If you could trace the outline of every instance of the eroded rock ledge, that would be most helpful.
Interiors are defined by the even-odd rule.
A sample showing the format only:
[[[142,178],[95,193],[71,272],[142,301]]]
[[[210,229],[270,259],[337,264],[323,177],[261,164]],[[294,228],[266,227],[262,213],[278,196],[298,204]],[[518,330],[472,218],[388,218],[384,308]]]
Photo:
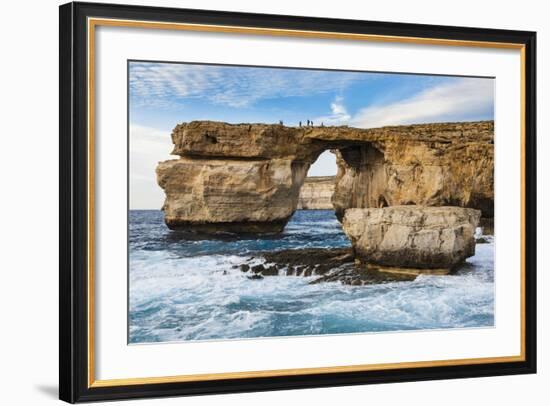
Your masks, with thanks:
[[[482,211],[484,217],[493,217],[493,121],[429,124],[363,129],[347,127],[288,127],[281,125],[251,124],[231,124],[207,121],[196,121],[178,125],[173,131],[174,154],[181,158],[160,163],[157,168],[157,178],[166,195],[164,209],[166,224],[173,229],[183,228],[189,231],[275,233],[281,231],[297,208],[299,194],[309,167],[324,150],[331,149],[337,153],[338,171],[332,203],[337,215],[341,220],[347,208],[372,208],[401,205],[454,206],[474,208]]]
[[[310,277],[309,285],[325,282],[340,282],[347,285],[366,285],[408,280],[414,280],[416,275],[390,273],[374,269],[368,269],[355,263],[352,248],[310,248],[308,249],[293,249],[258,253],[249,258],[247,262],[236,266],[252,280],[264,279],[264,277],[281,276]]]

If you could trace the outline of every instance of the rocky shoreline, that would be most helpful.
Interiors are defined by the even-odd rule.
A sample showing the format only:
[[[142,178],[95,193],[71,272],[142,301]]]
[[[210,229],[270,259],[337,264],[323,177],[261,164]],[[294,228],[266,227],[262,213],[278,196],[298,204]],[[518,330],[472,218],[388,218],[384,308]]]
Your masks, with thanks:
[[[261,252],[249,257],[246,262],[233,267],[248,275],[248,279],[259,280],[265,277],[280,276],[288,276],[313,277],[309,284],[315,284],[325,282],[339,282],[343,284],[356,286],[401,281],[410,281],[416,278],[417,274],[391,272],[381,267],[365,266],[355,261],[352,248],[312,248],[308,249],[297,249]]]

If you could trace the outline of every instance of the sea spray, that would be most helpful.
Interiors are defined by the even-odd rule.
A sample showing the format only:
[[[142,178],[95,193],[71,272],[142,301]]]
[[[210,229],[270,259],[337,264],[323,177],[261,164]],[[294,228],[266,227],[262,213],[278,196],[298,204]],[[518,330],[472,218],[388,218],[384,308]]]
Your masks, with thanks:
[[[129,235],[129,341],[134,344],[156,342],[353,333],[430,329],[489,327],[494,324],[494,244],[492,238],[476,246],[476,254],[450,276],[419,276],[413,281],[354,286],[333,282],[310,284],[314,277],[268,276],[258,280],[251,280],[237,267],[257,252],[286,249],[349,247],[349,243],[332,211],[318,210],[300,211],[295,214],[282,235],[262,238],[240,238],[226,236],[215,239],[169,231],[163,223],[162,213],[158,211],[131,211]]]

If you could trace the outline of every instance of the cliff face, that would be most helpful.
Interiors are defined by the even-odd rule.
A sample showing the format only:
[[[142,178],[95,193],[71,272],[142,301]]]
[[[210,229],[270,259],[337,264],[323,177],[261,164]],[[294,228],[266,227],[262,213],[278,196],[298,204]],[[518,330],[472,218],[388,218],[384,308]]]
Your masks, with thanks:
[[[332,198],[335,188],[335,176],[328,176],[326,177],[307,177],[304,182],[300,191],[297,209],[314,210],[333,210]]]
[[[240,233],[253,232],[279,232],[283,229],[298,203],[299,190],[306,171],[305,167],[293,164],[291,160],[285,159],[261,160],[250,160],[196,159],[184,157],[159,163],[157,170],[157,179],[160,186],[165,190],[166,198],[164,206],[165,222],[172,229],[185,229],[209,233],[223,231]]]
[[[493,121],[468,123],[432,124],[409,126],[389,127],[372,130],[367,130],[371,141],[362,145],[339,149],[337,156],[338,171],[335,194],[333,201],[337,216],[341,218],[347,208],[385,207],[399,205],[456,206],[480,209],[484,217],[493,217],[493,170],[494,166]]]
[[[491,217],[493,212],[493,122],[448,123],[361,129],[346,127],[287,127],[280,125],[252,124],[233,124],[205,121],[177,125],[172,134],[173,152],[179,159],[163,162],[157,167],[157,179],[166,194],[164,209],[166,222],[169,227],[203,231],[266,232],[280,232],[298,205],[298,197],[308,169],[321,153],[328,149],[337,150],[338,171],[332,200],[337,216],[341,219],[346,209],[408,205],[444,206],[448,205],[481,209],[484,217]]]

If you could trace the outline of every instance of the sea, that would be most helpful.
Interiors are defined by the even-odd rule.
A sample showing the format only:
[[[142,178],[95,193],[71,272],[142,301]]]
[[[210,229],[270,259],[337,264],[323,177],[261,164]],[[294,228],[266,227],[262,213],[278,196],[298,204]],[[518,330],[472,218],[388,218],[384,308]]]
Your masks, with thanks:
[[[440,276],[422,275],[413,280],[358,286],[345,285],[339,282],[310,283],[317,276],[267,276],[262,279],[251,280],[237,267],[256,253],[263,251],[309,248],[338,248],[351,246],[332,210],[297,210],[281,235],[265,237],[244,237],[206,238],[169,230],[164,223],[162,211],[153,210],[131,210],[129,214],[129,302],[128,327],[130,344],[200,340],[217,340],[293,336],[488,327],[494,326],[494,242],[492,236],[484,236],[485,243],[476,244],[476,255],[470,258],[452,275]]]

